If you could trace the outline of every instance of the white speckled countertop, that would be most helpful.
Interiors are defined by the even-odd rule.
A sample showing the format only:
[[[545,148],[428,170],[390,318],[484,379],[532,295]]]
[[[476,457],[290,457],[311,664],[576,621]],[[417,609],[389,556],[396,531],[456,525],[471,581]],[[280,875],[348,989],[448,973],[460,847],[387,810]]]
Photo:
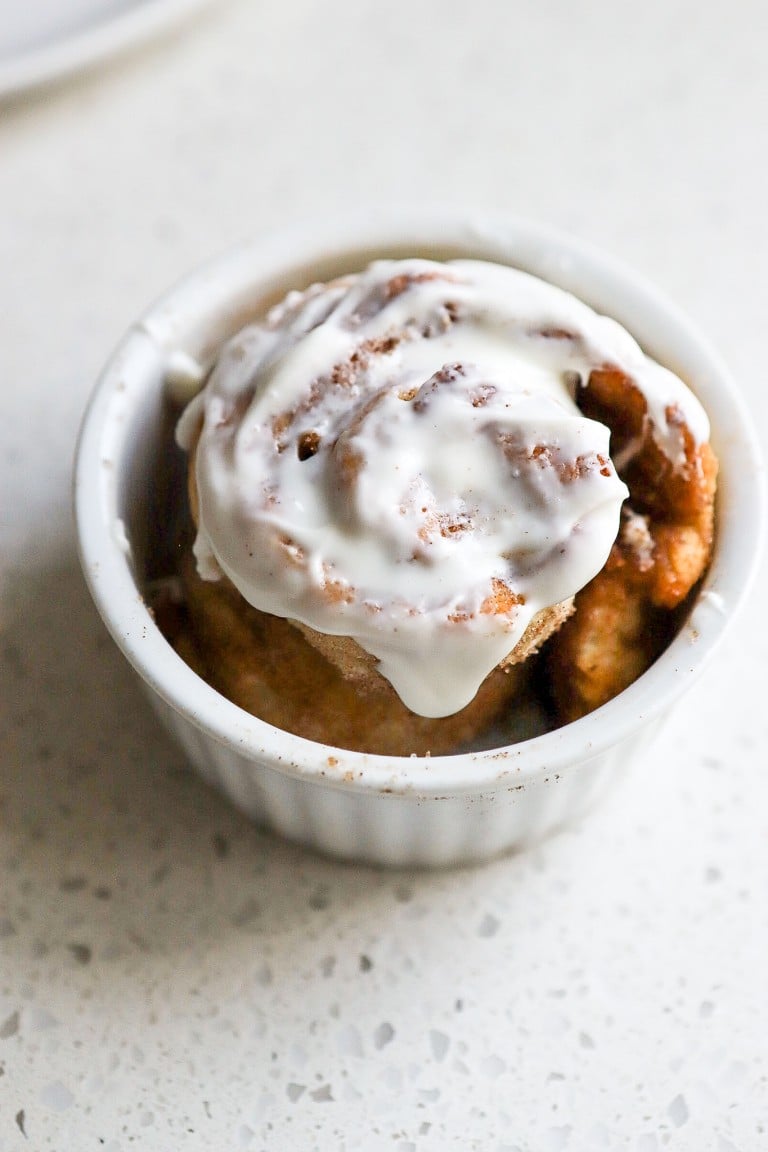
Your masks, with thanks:
[[[707,330],[741,380],[760,429],[768,428],[764,332],[768,285],[767,6],[655,0],[629,7],[604,0],[480,0],[470,9],[429,0],[271,4],[225,0],[158,42],[61,86],[0,106],[0,1140],[2,1152],[250,1149],[532,1152],[756,1152],[768,1148],[768,724],[763,696],[768,640],[756,593],[708,673],[675,713],[650,758],[583,823],[529,853],[478,869],[431,874],[378,872],[320,860],[258,831],[184,768],[101,625],[78,573],[69,506],[70,463],[79,418],[97,371],[130,319],[182,272],[245,236],[308,214],[365,202],[437,201],[537,217],[599,244],[654,279]]]

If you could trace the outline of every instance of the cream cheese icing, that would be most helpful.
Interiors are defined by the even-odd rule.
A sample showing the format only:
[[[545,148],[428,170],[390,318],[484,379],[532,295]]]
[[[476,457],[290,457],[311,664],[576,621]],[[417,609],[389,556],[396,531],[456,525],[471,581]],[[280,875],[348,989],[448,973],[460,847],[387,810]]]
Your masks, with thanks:
[[[626,330],[562,290],[517,269],[476,261],[413,261],[378,261],[360,274],[291,294],[263,322],[244,329],[224,347],[204,388],[188,405],[177,426],[178,442],[194,450],[199,522],[194,555],[203,578],[228,577],[248,602],[263,611],[299,621],[320,632],[351,637],[378,660],[378,667],[411,710],[426,716],[450,715],[468,703],[487,674],[511,652],[538,611],[569,599],[602,569],[616,536],[627,490],[610,458],[609,428],[582,415],[575,398],[594,368],[616,366],[642,391],[652,435],[673,464],[685,458],[679,416],[699,442],[709,437],[706,416],[682,380],[647,357]]]

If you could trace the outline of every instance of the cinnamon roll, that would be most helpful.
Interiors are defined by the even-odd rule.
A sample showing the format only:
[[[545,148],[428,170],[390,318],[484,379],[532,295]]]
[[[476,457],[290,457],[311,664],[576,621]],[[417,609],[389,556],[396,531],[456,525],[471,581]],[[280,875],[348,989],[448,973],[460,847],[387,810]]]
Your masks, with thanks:
[[[617,602],[622,619],[668,612],[683,601],[706,567],[711,546],[715,467],[705,414],[683,382],[647,357],[623,328],[563,291],[519,270],[476,261],[379,260],[361,273],[292,293],[260,322],[243,330],[222,349],[206,385],[183,411],[176,437],[190,455],[189,490],[196,535],[185,577],[190,613],[205,673],[223,692],[261,716],[314,739],[376,751],[444,751],[472,735],[519,692],[528,658],[545,643],[556,705],[568,718],[601,703],[610,678],[588,649],[603,645],[599,604]],[[634,664],[609,654],[618,691],[654,659],[653,645],[642,647]],[[282,682],[264,685],[264,669],[278,651]]]

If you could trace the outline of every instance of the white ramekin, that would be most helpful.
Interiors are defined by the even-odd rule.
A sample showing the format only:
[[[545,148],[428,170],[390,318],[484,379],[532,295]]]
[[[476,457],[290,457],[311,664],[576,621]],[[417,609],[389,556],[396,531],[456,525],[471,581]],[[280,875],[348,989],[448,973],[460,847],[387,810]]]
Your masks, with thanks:
[[[746,412],[725,366],[687,320],[652,288],[612,260],[577,242],[531,223],[432,210],[363,216],[298,228],[245,245],[188,276],[157,303],[129,330],[99,379],[83,424],[76,457],[75,502],[81,561],[93,597],[111,633],[147,687],[157,711],[201,773],[251,816],[295,840],[340,857],[390,865],[441,865],[482,860],[533,841],[583,812],[635,756],[644,755],[650,734],[704,665],[744,596],[755,569],[764,514],[762,466]],[[628,690],[586,718],[520,744],[472,754],[404,758],[364,755],[322,745],[285,733],[251,716],[215,692],[186,665],[160,633],[144,601],[135,569],[147,546],[147,495],[161,448],[162,391],[168,367],[181,352],[206,363],[222,340],[287,290],[364,266],[369,259],[383,255],[469,256],[517,265],[564,287],[627,326],[649,353],[681,374],[698,394],[711,418],[713,443],[721,463],[716,544],[713,562],[687,623],[658,661]]]

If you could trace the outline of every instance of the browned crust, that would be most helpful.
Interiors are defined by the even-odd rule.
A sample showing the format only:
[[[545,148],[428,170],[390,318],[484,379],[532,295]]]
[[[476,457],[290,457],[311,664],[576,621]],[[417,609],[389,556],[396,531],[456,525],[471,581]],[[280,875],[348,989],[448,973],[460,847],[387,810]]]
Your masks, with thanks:
[[[348,677],[317,650],[289,621],[260,612],[246,603],[229,581],[205,582],[197,575],[192,557],[188,552],[183,563],[182,575],[188,623],[178,625],[172,642],[192,667],[218,691],[244,709],[279,728],[319,742],[370,753],[405,756],[448,753],[471,740],[492,723],[522,689],[525,675],[521,665],[509,670],[498,669],[487,678],[472,703],[453,716],[434,720],[410,713],[385,679],[375,672],[364,682]]]
[[[621,473],[630,490],[631,516],[625,515],[623,527],[604,568],[576,597],[576,611],[547,649],[550,687],[559,716],[565,721],[575,720],[607,702],[635,681],[658,657],[679,627],[680,615],[706,570],[712,553],[718,462],[709,443],[697,445],[678,413],[668,412],[668,419],[679,422],[685,457],[683,465],[673,465],[654,440],[646,418],[645,400],[629,379],[615,368],[608,367],[592,373],[580,405],[586,413],[612,427],[612,454],[619,458],[626,445],[640,444]],[[644,540],[639,543],[633,527],[641,526]]]

